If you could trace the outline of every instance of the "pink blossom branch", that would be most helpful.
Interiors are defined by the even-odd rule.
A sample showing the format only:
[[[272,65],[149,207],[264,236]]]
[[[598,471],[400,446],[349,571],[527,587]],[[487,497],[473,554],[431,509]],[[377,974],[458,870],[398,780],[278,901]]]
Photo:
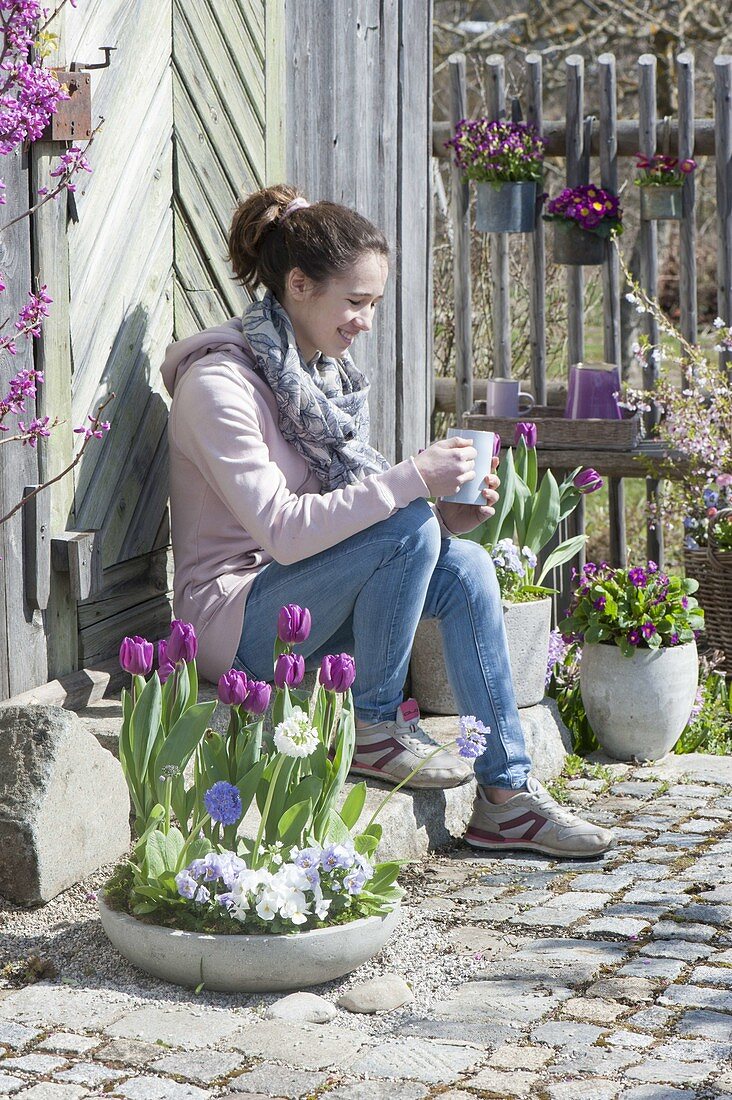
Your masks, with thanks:
[[[0,518],[0,525],[6,522],[39,493],[65,477],[78,465],[90,441],[102,433],[102,426],[101,415],[106,407],[116,396],[113,391],[97,408],[96,413],[88,418],[91,422],[91,428],[84,429],[85,437],[81,447],[74,459],[59,473],[36,488],[16,504],[6,515]],[[110,426],[106,424],[106,430]]]

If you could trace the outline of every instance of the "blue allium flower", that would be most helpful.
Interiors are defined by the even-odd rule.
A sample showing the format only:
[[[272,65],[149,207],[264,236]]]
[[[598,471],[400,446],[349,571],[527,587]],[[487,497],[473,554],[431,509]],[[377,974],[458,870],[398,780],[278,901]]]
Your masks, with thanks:
[[[218,822],[226,826],[235,824],[240,818],[242,814],[242,807],[241,798],[237,787],[223,780],[214,784],[204,795],[205,808],[213,821]]]
[[[475,759],[482,755],[485,750],[487,742],[486,735],[490,732],[490,728],[486,726],[473,715],[466,715],[459,718],[459,733],[456,739],[456,744],[460,754],[464,759]]]

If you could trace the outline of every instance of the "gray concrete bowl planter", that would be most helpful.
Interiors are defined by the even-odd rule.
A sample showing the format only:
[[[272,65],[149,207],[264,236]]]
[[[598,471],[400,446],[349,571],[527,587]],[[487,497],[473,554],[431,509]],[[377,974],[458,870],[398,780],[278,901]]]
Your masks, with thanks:
[[[551,622],[551,598],[547,598],[521,603],[504,604],[504,618],[513,685],[518,708],[536,706],[544,699],[546,670]],[[425,711],[442,715],[454,715],[459,713],[448,679],[445,665],[439,623],[435,620],[423,620],[418,626],[413,647],[410,668],[412,693]]]
[[[100,891],[98,905],[103,928],[112,944],[132,965],[153,976],[180,986],[230,992],[273,992],[297,990],[335,979],[351,972],[382,948],[396,928],[400,918],[399,906],[384,916],[375,916],[325,928],[280,935],[233,935],[190,932],[146,923],[124,912],[112,909]]]
[[[639,649],[630,657],[625,657],[617,646],[605,644],[584,644],[580,667],[580,689],[588,720],[602,748],[614,759],[640,762],[657,760],[670,751],[688,722],[698,684],[698,663],[696,642],[675,647],[655,649]]]

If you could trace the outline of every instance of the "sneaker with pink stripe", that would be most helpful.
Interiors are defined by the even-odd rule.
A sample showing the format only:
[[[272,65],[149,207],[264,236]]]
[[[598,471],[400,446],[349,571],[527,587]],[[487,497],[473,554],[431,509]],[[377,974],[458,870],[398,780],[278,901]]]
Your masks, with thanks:
[[[395,720],[382,722],[356,731],[356,746],[350,772],[396,784],[403,780],[439,746],[419,725],[420,717],[419,707],[414,699],[409,699],[399,706]],[[458,756],[445,749],[434,755],[405,785],[411,788],[446,788],[460,785],[472,776],[472,768]]]

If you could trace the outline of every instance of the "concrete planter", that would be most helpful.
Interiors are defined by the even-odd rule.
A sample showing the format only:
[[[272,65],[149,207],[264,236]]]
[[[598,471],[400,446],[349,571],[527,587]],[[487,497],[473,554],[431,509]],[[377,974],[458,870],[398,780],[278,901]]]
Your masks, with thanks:
[[[639,649],[628,659],[616,645],[588,644],[583,645],[580,673],[581,694],[589,722],[603,749],[614,759],[641,761],[658,760],[672,748],[688,722],[698,683],[697,645],[692,642],[682,646],[655,650]]]
[[[551,621],[551,599],[547,598],[535,601],[504,605],[504,618],[513,685],[518,708],[536,706],[544,698],[546,669]],[[436,620],[424,620],[419,625],[414,642],[410,667],[412,692],[424,710],[435,714],[452,715],[459,713],[447,676],[444,660],[439,624]]]
[[[111,909],[100,892],[98,903],[102,925],[110,941],[127,960],[146,973],[178,985],[194,988],[202,983],[206,989],[229,992],[271,992],[297,990],[341,977],[355,969],[383,947],[397,926],[400,916],[399,907],[383,917],[376,916],[326,928],[284,935],[217,935],[182,931],[145,923],[125,913]]]
[[[640,187],[640,211],[642,220],[680,220],[682,216],[682,186],[670,186],[657,185]]]
[[[599,265],[604,262],[606,251],[606,240],[594,233],[583,229],[573,220],[553,220],[553,259],[556,264],[571,266]]]

